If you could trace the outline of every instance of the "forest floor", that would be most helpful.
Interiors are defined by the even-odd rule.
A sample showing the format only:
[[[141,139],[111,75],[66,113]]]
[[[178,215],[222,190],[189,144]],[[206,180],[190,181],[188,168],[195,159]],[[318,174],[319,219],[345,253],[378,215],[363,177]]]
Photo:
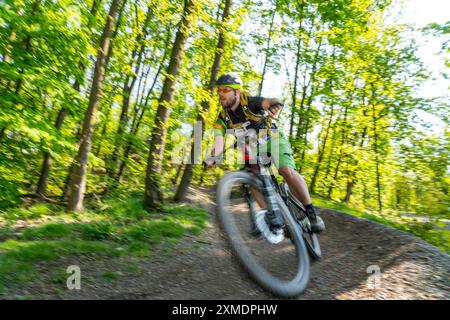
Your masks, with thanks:
[[[243,269],[233,256],[221,231],[215,212],[214,194],[211,189],[195,187],[189,190],[188,203],[204,208],[211,214],[205,229],[199,234],[187,234],[177,242],[164,244],[153,250],[149,257],[125,255],[117,256],[107,256],[92,254],[64,256],[52,261],[41,261],[34,266],[39,270],[38,278],[9,287],[2,298],[7,299],[228,299],[276,299],[278,298],[260,288]],[[327,228],[320,236],[323,258],[311,264],[311,275],[309,285],[299,299],[450,299],[450,256],[432,245],[407,233],[366,219],[327,209],[320,209]],[[64,270],[71,265],[78,265],[81,271],[81,289],[68,290],[66,283],[68,274]],[[381,278],[375,290],[369,284],[371,266],[376,266],[381,272]],[[280,267],[289,267],[280,262]]]

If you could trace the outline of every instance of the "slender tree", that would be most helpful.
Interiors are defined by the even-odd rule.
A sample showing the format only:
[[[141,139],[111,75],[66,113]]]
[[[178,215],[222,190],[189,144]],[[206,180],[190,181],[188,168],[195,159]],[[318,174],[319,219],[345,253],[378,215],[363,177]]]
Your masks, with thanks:
[[[45,152],[43,159],[41,172],[37,186],[36,194],[44,196],[46,193],[48,181],[48,177],[51,169],[51,165],[53,161],[51,157],[49,152]],[[98,8],[101,4],[101,0],[94,0],[91,8],[89,21],[87,25],[87,31],[93,26],[95,16],[98,10]],[[69,109],[62,107],[58,113],[55,123],[55,129],[60,131]],[[77,77],[73,85],[73,89],[78,92],[80,92],[80,79]],[[83,62],[79,62],[80,73],[83,75],[86,68]]]
[[[217,48],[216,47],[213,63],[211,69],[210,76],[206,90],[207,90],[209,97],[201,103],[201,107],[197,115],[197,123],[201,122],[201,134],[195,138],[193,133],[193,140],[191,144],[190,159],[190,163],[186,164],[184,169],[182,178],[174,197],[175,202],[184,200],[189,185],[192,177],[193,170],[193,166],[198,160],[199,152],[196,152],[196,148],[202,142],[205,128],[205,122],[204,117],[210,107],[210,100],[213,94],[216,80],[219,72],[225,44],[227,25],[227,20],[229,19],[230,11],[232,4],[232,0],[225,0],[220,29],[218,37]]]
[[[278,0],[274,0],[274,6],[271,11],[271,15],[267,39],[265,50],[265,54],[262,73],[261,78],[258,89],[258,95],[261,96],[265,78],[266,74],[267,67],[271,56],[271,51],[272,41],[273,31],[276,13],[277,13],[276,8],[276,1]]]
[[[114,25],[115,25],[116,17],[120,7],[122,0],[113,0],[109,12],[102,35],[101,42],[97,57],[87,111],[84,118],[79,149],[75,161],[75,166],[72,175],[72,183],[70,189],[70,193],[68,201],[67,210],[72,211],[78,211],[83,209],[83,201],[86,188],[88,157],[91,148],[93,131],[96,120],[96,115],[102,91],[107,59],[107,53],[110,53],[109,48]]]
[[[161,177],[160,177],[162,162],[166,140],[167,128],[176,82],[179,73],[181,61],[186,41],[188,37],[190,20],[194,18],[193,15],[197,4],[192,0],[184,0],[184,9],[173,46],[169,65],[166,72],[166,77],[163,86],[162,92],[160,97],[156,114],[155,123],[153,127],[148,157],[145,181],[145,187],[144,202],[150,208],[155,206],[157,202],[162,200],[161,185]]]

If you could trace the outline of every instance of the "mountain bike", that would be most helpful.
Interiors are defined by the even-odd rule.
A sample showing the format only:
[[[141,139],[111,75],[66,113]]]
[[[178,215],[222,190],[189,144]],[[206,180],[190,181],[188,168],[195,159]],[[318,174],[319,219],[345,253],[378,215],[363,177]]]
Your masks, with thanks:
[[[290,191],[288,185],[284,182],[279,184],[272,170],[270,156],[258,154],[252,165],[248,145],[244,147],[245,159],[245,167],[240,170],[227,173],[219,181],[217,189],[217,206],[219,219],[235,255],[253,278],[264,288],[281,297],[295,297],[302,293],[308,284],[310,275],[310,263],[309,256],[314,259],[321,258],[321,250],[317,235],[311,231],[311,223],[303,205]],[[282,228],[274,229],[269,218],[269,214],[277,216],[281,222]],[[258,192],[264,199],[267,208],[262,208],[257,200]]]

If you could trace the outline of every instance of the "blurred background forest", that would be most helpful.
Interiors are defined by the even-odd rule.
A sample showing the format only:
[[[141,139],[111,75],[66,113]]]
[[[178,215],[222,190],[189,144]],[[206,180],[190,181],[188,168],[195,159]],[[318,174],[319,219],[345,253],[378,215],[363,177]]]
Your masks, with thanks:
[[[392,2],[388,0],[95,0],[0,0],[0,221],[6,222],[10,208],[25,206],[37,200],[59,205],[70,211],[83,211],[86,199],[100,199],[111,193],[140,192],[147,208],[155,208],[164,200],[183,200],[188,186],[214,185],[224,167],[206,173],[201,166],[174,162],[172,155],[181,144],[189,156],[192,127],[196,121],[202,121],[208,130],[220,110],[214,83],[221,72],[239,73],[250,94],[281,98],[286,104],[279,125],[291,141],[296,162],[318,204],[333,204],[388,217],[397,222],[403,217],[434,219],[443,230],[442,241],[448,244],[449,237],[445,222],[449,217],[449,97],[447,93],[431,97],[422,94],[426,82],[434,76],[418,53],[423,38],[437,39],[441,42],[435,57],[443,68],[438,76],[448,80],[450,23],[432,23],[420,28],[401,22]]]

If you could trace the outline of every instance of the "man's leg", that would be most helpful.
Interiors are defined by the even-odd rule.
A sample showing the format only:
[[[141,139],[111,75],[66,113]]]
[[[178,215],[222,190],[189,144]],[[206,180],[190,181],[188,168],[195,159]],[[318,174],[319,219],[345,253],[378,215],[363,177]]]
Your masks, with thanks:
[[[303,177],[293,169],[289,167],[285,166],[278,170],[279,173],[284,179],[288,185],[290,190],[294,195],[304,205],[308,205],[312,203],[309,193],[307,185]]]
[[[264,199],[264,197],[261,192],[254,188],[255,187],[250,187],[250,192],[252,196],[256,201],[260,208],[261,209],[266,209],[267,207],[267,205]]]
[[[316,210],[313,206],[306,183],[303,177],[293,169],[287,166],[283,167],[279,168],[279,173],[284,179],[288,185],[291,192],[303,204],[305,208],[307,213],[311,220],[311,228],[313,232],[320,232],[326,229],[323,220],[317,214]]]
[[[271,153],[273,162],[277,168],[279,173],[285,180],[294,196],[298,198],[303,205],[311,205],[311,200],[307,185],[304,179],[300,174],[296,172],[296,165],[292,153],[292,149],[290,144],[287,139],[282,136],[270,141],[263,151],[269,150]]]
[[[295,162],[292,156],[292,150],[289,142],[283,137],[281,137],[270,147],[279,153],[275,153],[276,157],[273,159],[278,169],[279,173],[284,179],[288,185],[291,192],[304,206],[307,214],[311,220],[311,228],[313,232],[319,232],[324,230],[325,226],[322,219],[318,216],[315,208],[312,204],[307,185],[304,179],[295,169],[296,167]]]

